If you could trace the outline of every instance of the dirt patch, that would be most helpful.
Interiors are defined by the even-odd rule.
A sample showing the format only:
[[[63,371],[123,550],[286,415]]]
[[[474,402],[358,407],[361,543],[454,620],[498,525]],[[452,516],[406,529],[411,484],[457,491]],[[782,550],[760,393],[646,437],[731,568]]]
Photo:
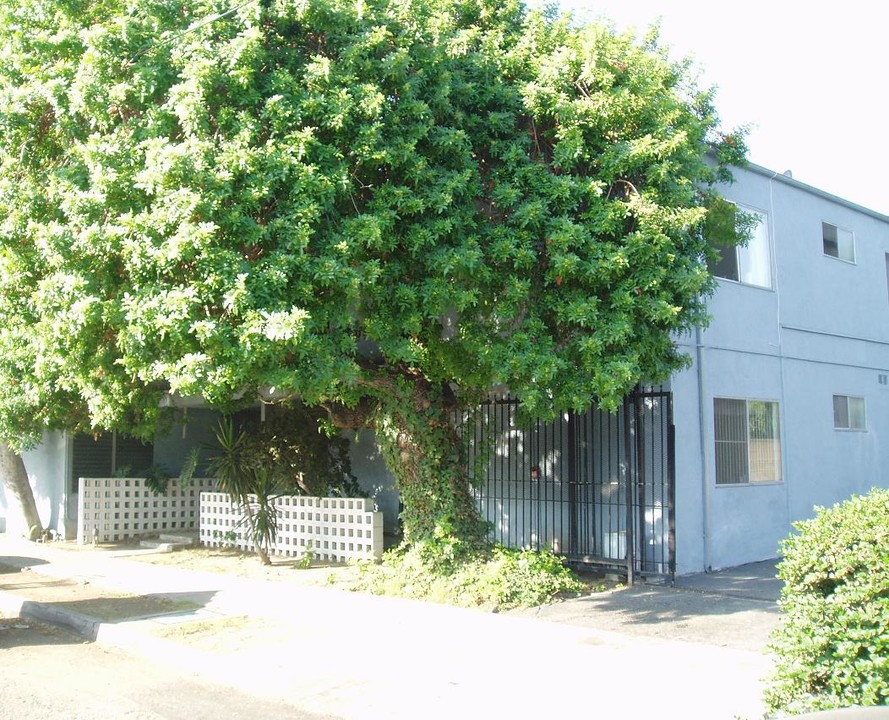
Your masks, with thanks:
[[[202,571],[255,580],[267,580],[284,581],[312,585],[348,585],[358,572],[356,566],[315,562],[309,563],[293,558],[273,558],[270,566],[263,566],[255,554],[231,550],[194,547],[167,553],[156,553],[132,556],[128,559],[154,564],[187,569],[191,571]]]
[[[197,608],[194,603],[172,600],[160,597],[119,593],[74,580],[54,578],[37,572],[29,568],[20,568],[0,563],[0,591],[10,592],[28,600],[66,608],[105,622],[111,622],[183,611]]]
[[[182,622],[151,631],[154,635],[202,650],[220,653],[235,653],[241,650],[248,644],[252,646],[260,645],[266,648],[293,642],[287,634],[282,632],[279,622],[265,618],[250,616],[231,616]]]

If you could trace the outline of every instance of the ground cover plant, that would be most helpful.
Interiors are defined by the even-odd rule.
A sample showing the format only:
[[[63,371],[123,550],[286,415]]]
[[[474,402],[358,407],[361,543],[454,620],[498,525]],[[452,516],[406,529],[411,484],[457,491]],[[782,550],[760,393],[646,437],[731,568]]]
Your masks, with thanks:
[[[547,551],[515,550],[496,545],[490,551],[478,554],[470,559],[461,559],[443,568],[442,554],[436,554],[434,562],[437,572],[430,572],[430,561],[421,557],[417,551],[398,549],[387,554],[381,564],[364,564],[351,586],[356,590],[421,599],[467,607],[478,607],[497,611],[518,607],[529,607],[544,604],[559,598],[576,596],[586,589],[585,584],[563,563],[562,559]]]

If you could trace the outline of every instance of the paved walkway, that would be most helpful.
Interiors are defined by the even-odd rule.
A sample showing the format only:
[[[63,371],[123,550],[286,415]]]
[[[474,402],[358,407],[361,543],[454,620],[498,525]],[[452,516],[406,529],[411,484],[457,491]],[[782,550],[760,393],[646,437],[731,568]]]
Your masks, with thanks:
[[[765,561],[713,573],[679,577],[671,587],[662,583],[639,583],[633,587],[614,592],[600,593],[570,601],[516,612],[518,614],[582,627],[621,632],[630,635],[691,642],[763,653],[779,620],[777,603],[782,583],[776,578],[775,561]]]
[[[102,643],[114,644],[180,668],[185,674],[203,674],[260,696],[283,700],[315,713],[359,720],[506,717],[518,720],[573,716],[647,718],[655,713],[687,720],[753,719],[762,716],[761,679],[771,665],[763,651],[768,632],[777,622],[777,584],[772,563],[762,563],[728,572],[680,579],[675,587],[645,584],[519,613],[494,614],[284,582],[249,580],[138,562],[121,554],[101,550],[73,552],[49,545],[34,544],[0,535],[0,563],[23,567],[53,578],[71,578],[99,589],[159,596],[197,606],[185,613],[103,624],[77,613],[73,603],[30,603],[25,589],[11,595],[0,574],[0,612],[65,623]],[[189,635],[195,620],[203,620],[211,631]]]

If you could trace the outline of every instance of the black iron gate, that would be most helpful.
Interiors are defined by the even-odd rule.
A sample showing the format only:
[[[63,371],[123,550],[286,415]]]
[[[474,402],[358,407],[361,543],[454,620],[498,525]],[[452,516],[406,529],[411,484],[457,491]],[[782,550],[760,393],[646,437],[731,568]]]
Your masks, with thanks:
[[[631,582],[636,574],[673,574],[675,570],[674,481],[674,445],[671,393],[659,389],[640,389],[627,398],[619,412],[611,414],[594,407],[582,414],[567,413],[554,422],[520,421],[519,401],[509,397],[492,397],[463,429],[473,433],[470,456],[480,469],[483,483],[476,493],[482,515],[492,524],[494,539],[510,547],[549,548],[573,562],[623,569]]]

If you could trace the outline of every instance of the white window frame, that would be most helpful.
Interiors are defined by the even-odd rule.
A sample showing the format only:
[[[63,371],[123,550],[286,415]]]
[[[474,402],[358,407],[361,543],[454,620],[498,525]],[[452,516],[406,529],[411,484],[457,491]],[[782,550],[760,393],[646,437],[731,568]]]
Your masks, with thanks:
[[[778,484],[783,482],[783,453],[780,404],[777,400],[752,398],[713,397],[714,464],[714,477],[716,487],[742,487],[755,485]],[[751,420],[751,404],[764,404],[774,406],[773,412],[777,430],[776,437],[768,439],[776,444],[776,451],[770,461],[763,465],[761,457],[757,458],[750,436]],[[721,402],[744,403],[744,439],[719,437],[719,413],[716,406]],[[729,446],[743,444],[746,451],[743,457],[746,473],[741,481],[720,481],[720,456]],[[769,470],[768,476],[752,477],[753,468]],[[727,461],[732,462],[730,456]]]
[[[735,267],[738,277],[726,277],[713,272],[714,276],[722,280],[747,286],[770,290],[774,288],[772,260],[772,246],[769,219],[768,213],[764,210],[739,203],[731,202],[740,211],[758,216],[760,221],[754,228],[748,244],[744,246],[721,247],[717,248],[720,253],[735,252]],[[767,275],[763,282],[758,276]]]
[[[863,396],[839,394],[833,394],[833,403],[834,430],[862,432],[867,430],[866,400]]]
[[[822,221],[822,247],[824,255],[850,264],[856,264],[855,240],[854,233],[850,230],[841,226],[826,221]],[[831,239],[831,242],[836,244],[836,254],[827,250],[828,236],[831,230],[836,237]]]

